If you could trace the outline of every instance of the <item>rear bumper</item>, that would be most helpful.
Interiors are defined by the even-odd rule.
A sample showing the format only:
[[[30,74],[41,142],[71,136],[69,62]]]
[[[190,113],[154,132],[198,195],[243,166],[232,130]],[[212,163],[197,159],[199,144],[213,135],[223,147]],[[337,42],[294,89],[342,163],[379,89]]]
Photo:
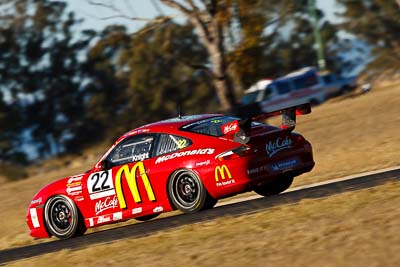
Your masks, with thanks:
[[[253,190],[255,187],[269,183],[284,176],[288,176],[295,177],[312,170],[315,164],[310,146],[306,148],[287,153],[283,156],[270,159],[266,159],[262,161],[249,158],[242,158],[224,163],[230,171],[232,178],[228,179],[227,174],[225,169],[225,179],[217,182],[216,181],[214,176],[209,178],[212,182],[207,183],[206,188],[213,197],[218,199]],[[221,167],[216,167],[215,175],[217,175],[219,170],[222,170]]]
[[[248,184],[248,190],[251,190],[255,187],[271,182],[280,178],[281,177],[286,176],[295,177],[300,175],[311,171],[315,165],[315,161],[311,161],[306,163],[305,163],[298,167],[276,172],[267,174],[250,180]]]

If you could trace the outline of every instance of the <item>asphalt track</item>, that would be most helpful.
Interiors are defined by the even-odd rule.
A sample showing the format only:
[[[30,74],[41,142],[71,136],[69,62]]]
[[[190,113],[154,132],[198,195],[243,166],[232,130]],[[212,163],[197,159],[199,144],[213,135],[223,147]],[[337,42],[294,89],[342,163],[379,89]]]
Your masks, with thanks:
[[[315,199],[329,196],[345,192],[358,190],[378,186],[386,183],[392,181],[400,182],[400,168],[392,168],[377,172],[366,173],[360,176],[351,176],[329,181],[330,182],[310,185],[293,189],[280,195],[267,198],[259,198],[255,197],[235,199],[236,203],[228,202],[222,203],[213,209],[192,214],[182,214],[154,220],[97,232],[66,240],[58,240],[21,247],[13,248],[0,251],[0,266],[10,262],[54,252],[64,249],[78,250],[96,244],[109,243],[124,239],[147,236],[159,232],[201,222],[209,221],[226,216],[237,216],[244,215],[266,210],[280,205],[296,203],[304,199]]]

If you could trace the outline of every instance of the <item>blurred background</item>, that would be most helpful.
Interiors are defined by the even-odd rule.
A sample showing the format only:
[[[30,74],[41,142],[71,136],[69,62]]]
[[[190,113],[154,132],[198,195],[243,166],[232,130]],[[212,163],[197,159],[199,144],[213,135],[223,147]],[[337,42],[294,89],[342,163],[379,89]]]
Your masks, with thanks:
[[[267,78],[272,80],[305,67],[314,67],[321,75],[334,74],[340,77],[356,77],[358,86],[364,85],[368,91],[376,80],[399,79],[400,53],[400,2],[392,0],[303,0],[299,1],[273,0],[229,0],[213,1],[131,0],[101,1],[0,0],[0,175],[9,180],[21,179],[27,176],[26,168],[33,163],[67,154],[78,154],[105,141],[108,145],[122,133],[146,123],[176,116],[179,110],[186,114],[226,112],[235,108],[246,90],[259,81]]]

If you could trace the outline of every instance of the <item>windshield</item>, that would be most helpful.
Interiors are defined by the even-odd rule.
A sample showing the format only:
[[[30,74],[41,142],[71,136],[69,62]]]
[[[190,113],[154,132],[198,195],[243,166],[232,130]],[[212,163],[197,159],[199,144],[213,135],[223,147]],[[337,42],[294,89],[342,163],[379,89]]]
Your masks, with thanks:
[[[221,116],[219,117],[214,117],[203,120],[197,121],[184,126],[181,129],[185,131],[197,133],[219,137],[223,135],[224,135],[222,131],[221,126],[233,121],[238,120],[240,119],[232,117],[225,116]]]
[[[243,96],[241,100],[241,103],[245,105],[250,104],[256,102],[259,91],[254,92],[248,93]]]

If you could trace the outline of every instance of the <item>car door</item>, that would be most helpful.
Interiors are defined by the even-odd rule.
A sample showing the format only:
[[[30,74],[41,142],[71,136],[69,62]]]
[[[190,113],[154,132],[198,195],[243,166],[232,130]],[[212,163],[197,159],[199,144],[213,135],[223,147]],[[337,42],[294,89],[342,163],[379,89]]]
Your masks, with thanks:
[[[111,167],[109,171],[113,179],[115,195],[118,202],[118,206],[121,211],[124,218],[146,215],[153,212],[154,207],[157,203],[158,198],[154,188],[155,180],[151,180],[147,166],[148,160],[151,156],[155,139],[155,135],[151,134],[145,134],[141,135],[137,135],[127,138],[120,143],[111,151],[106,160]]]

